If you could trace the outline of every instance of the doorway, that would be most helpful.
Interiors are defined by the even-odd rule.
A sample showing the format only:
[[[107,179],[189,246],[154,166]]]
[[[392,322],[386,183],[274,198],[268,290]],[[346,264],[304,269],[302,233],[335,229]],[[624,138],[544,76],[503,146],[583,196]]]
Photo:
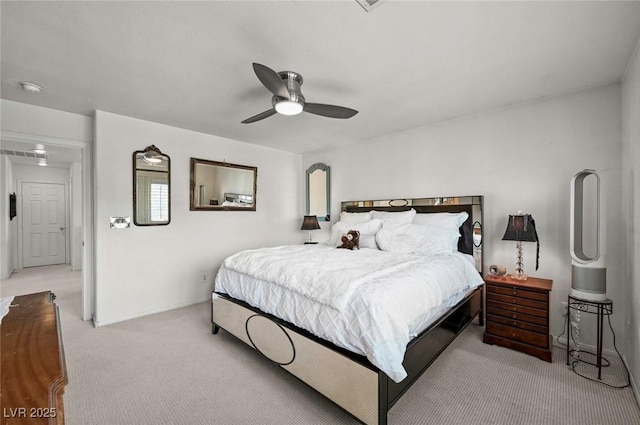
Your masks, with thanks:
[[[73,157],[71,168],[71,177],[66,180],[63,205],[73,210],[65,212],[71,221],[57,228],[63,227],[64,238],[55,238],[48,234],[54,230],[47,231],[47,237],[34,236],[35,240],[42,239],[53,245],[63,239],[66,247],[60,250],[67,256],[62,262],[76,262],[82,273],[82,320],[92,320],[95,312],[93,226],[92,147],[89,142],[0,130],[0,139],[4,150],[29,151],[37,145],[45,148],[48,152],[57,151]],[[0,250],[16,250],[13,257],[16,267],[32,267],[20,259],[25,252],[22,246],[22,239],[15,225],[9,229],[9,237],[0,241]],[[9,173],[1,172],[0,180],[11,189],[11,181],[16,182],[12,189],[21,194],[23,183],[30,182],[43,182],[47,179],[34,178],[14,179],[13,167],[8,167]],[[42,254],[51,248],[42,246]],[[27,208],[20,199],[18,205]],[[18,217],[21,221],[23,217],[19,211]],[[72,199],[71,206],[68,199]]]

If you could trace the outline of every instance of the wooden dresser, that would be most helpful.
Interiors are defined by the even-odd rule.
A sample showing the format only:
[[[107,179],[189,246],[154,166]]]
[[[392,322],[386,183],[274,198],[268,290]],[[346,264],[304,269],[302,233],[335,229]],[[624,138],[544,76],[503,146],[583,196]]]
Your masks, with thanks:
[[[20,296],[16,296],[7,315],[3,317],[0,327],[1,358],[0,397],[1,412],[0,421],[1,425],[30,425],[34,424],[60,425],[64,424],[64,416],[62,395],[68,381],[57,306],[52,302],[55,297],[50,291]]]
[[[486,300],[486,326],[483,338],[484,343],[499,345],[517,350],[537,357],[548,362],[552,362],[552,344],[549,330],[550,318],[549,298],[552,287],[552,280],[530,277],[526,280],[517,280],[507,276],[487,276],[485,280]]]

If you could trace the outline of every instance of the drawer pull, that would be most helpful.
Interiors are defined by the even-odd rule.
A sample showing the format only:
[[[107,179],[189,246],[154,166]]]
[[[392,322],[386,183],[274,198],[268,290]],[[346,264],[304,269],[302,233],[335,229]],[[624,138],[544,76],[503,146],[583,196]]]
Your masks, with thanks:
[[[516,303],[516,299],[515,298],[511,301],[514,303]]]
[[[513,310],[514,311],[516,311],[516,307],[514,305]]]
[[[515,313],[513,316],[514,319],[518,317],[517,316]]]

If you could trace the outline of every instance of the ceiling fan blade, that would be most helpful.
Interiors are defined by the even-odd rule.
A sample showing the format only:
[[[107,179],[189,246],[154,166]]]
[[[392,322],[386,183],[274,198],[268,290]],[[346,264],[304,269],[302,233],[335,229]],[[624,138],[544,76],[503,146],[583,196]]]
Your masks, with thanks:
[[[264,65],[257,63],[253,63],[253,68],[255,73],[258,78],[262,83],[269,91],[275,95],[288,99],[290,96],[289,92],[285,83],[279,75],[273,70],[269,68]]]
[[[323,104],[313,103],[306,103],[304,107],[304,111],[318,115],[333,118],[346,119],[352,117],[358,113],[356,110],[349,108],[339,106]]]
[[[276,110],[273,107],[272,109],[265,111],[254,116],[246,119],[241,122],[241,123],[246,124],[255,122],[269,117],[275,114],[276,114]]]

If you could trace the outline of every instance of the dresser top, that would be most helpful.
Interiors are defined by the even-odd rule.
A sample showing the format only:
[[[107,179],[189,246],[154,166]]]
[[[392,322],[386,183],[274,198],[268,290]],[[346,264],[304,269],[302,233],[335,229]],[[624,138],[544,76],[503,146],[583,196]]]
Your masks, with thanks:
[[[553,281],[548,279],[532,277],[530,276],[525,280],[514,279],[509,275],[498,276],[494,275],[488,275],[483,279],[488,283],[497,284],[512,287],[518,287],[548,291],[552,290]]]

